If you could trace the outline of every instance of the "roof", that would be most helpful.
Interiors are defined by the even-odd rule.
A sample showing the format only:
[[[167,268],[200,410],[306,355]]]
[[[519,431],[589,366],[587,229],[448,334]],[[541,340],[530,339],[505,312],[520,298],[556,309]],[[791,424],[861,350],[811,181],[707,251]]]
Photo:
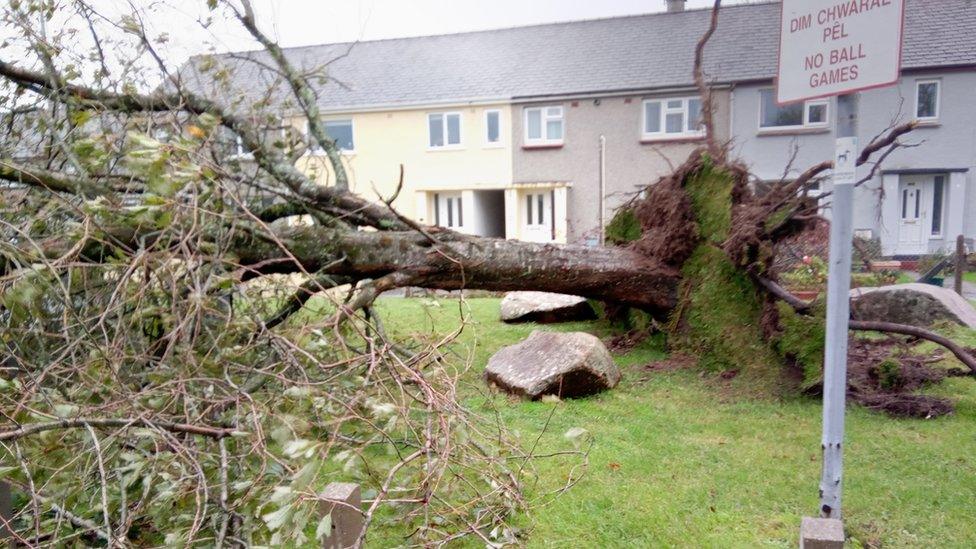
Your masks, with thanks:
[[[328,80],[316,84],[320,109],[330,111],[456,102],[465,102],[691,86],[694,46],[707,27],[711,9],[704,9],[559,23],[455,34],[285,48],[286,55],[298,66],[309,69],[327,64]],[[713,82],[726,83],[772,79],[776,70],[780,7],[778,1],[725,6],[720,13],[718,30],[705,50],[705,72]],[[976,65],[976,0],[908,0],[903,69]],[[232,87],[254,101],[275,82],[266,66],[273,64],[265,51],[220,54],[211,59],[230,71]],[[213,79],[190,70],[182,73],[199,87]],[[271,101],[282,102],[289,90],[276,85]],[[189,62],[191,70],[205,61],[199,56]]]

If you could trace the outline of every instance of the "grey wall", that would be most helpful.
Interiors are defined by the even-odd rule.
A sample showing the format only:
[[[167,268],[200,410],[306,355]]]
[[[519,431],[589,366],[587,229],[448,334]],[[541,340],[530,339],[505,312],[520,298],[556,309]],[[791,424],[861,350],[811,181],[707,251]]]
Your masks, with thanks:
[[[647,184],[652,183],[685,160],[702,141],[641,143],[642,100],[656,97],[682,97],[696,94],[687,92],[659,95],[635,95],[601,98],[598,105],[593,98],[515,105],[512,118],[514,182],[519,183],[560,181],[572,183],[567,199],[568,243],[579,243],[596,236],[599,231],[599,136],[606,136],[606,178],[608,222],[616,208]],[[564,144],[557,148],[524,148],[524,107],[537,105],[562,105],[564,109]],[[729,126],[729,92],[718,90],[714,94],[716,134],[721,141],[727,139]]]
[[[904,74],[896,86],[863,92],[860,98],[859,140],[862,146],[894,122],[904,122],[913,118],[915,105],[915,82],[920,79],[942,78],[940,119],[937,125],[919,127],[902,140],[919,146],[899,150],[885,161],[884,169],[921,169],[934,171],[951,168],[970,168],[966,176],[966,213],[965,231],[968,237],[976,236],[976,138],[976,71],[971,69],[963,71],[913,72]],[[759,89],[772,86],[771,82],[764,85],[737,86],[733,92],[733,112],[732,117],[733,153],[748,165],[756,176],[768,180],[778,180],[782,175],[792,153],[793,145],[798,147],[792,171],[793,176],[817,162],[833,159],[833,126],[824,131],[791,133],[786,135],[759,135]],[[855,209],[855,227],[872,229],[877,236],[882,228],[880,214],[880,176],[857,190]],[[944,243],[932,241],[931,250],[941,247]],[[836,101],[831,103],[831,118],[835,115]]]

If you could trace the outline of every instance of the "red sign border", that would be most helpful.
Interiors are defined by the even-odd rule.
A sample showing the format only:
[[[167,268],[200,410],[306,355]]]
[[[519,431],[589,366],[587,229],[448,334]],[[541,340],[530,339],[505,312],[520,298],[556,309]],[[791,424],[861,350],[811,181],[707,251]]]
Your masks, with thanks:
[[[899,31],[899,46],[897,68],[895,78],[891,81],[840,92],[834,92],[792,100],[788,102],[780,102],[780,96],[779,77],[782,59],[783,26],[784,1],[781,0],[779,17],[780,27],[777,45],[777,64],[776,75],[773,79],[774,87],[776,94],[775,101],[778,106],[784,106],[814,100],[861,92],[891,86],[897,83],[901,79],[904,45],[906,10],[906,6],[909,0],[901,0],[901,23]]]

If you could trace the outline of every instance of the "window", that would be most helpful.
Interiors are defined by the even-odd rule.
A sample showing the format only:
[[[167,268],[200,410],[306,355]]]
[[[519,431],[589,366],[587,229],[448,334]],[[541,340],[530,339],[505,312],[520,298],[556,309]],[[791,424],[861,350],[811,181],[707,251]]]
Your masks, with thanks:
[[[776,103],[774,90],[770,89],[760,90],[761,106],[760,111],[760,129],[792,129],[826,127],[829,123],[829,102],[825,100],[820,100],[801,102],[781,106]]]
[[[942,232],[943,204],[944,202],[944,194],[945,176],[935,176],[933,184],[933,198],[931,236],[941,236]]]
[[[537,194],[526,194],[526,226],[541,226],[545,225],[545,197],[543,193]]]
[[[500,143],[500,111],[496,110],[487,110],[485,113],[485,121],[486,143],[490,145]]]
[[[240,135],[235,135],[235,141],[233,149],[233,157],[242,158],[249,158],[252,156],[251,152],[247,150]]]
[[[429,148],[436,148],[459,147],[461,143],[461,117],[460,113],[433,113],[428,115],[429,143]]]
[[[655,100],[646,100],[643,104],[643,127],[642,134],[645,139],[656,139],[680,137],[697,137],[703,135],[702,118],[702,103],[699,97],[690,97],[688,98],[674,98]]]
[[[463,228],[463,214],[462,197],[460,193],[442,194],[434,193],[434,225],[452,228]]]
[[[924,80],[916,82],[916,118],[921,121],[933,121],[938,119],[940,106],[940,81],[936,80]]]
[[[564,128],[563,115],[563,106],[548,106],[546,107],[534,107],[525,109],[525,145],[561,145],[563,141]]]
[[[324,129],[328,138],[334,141],[336,148],[340,151],[345,153],[354,152],[353,125],[351,120],[326,120],[324,123]],[[308,141],[308,149],[313,154],[321,154],[323,150],[316,139],[311,135],[306,122],[306,134]]]

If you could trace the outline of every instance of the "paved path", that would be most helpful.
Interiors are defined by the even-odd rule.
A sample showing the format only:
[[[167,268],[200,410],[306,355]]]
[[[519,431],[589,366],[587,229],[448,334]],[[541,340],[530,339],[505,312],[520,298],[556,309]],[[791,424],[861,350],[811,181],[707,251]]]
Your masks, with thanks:
[[[976,300],[976,285],[965,280],[962,281],[962,296],[968,300]],[[944,287],[948,289],[954,289],[954,276],[945,279],[944,283]],[[922,275],[917,272],[907,271],[902,271],[906,274],[916,280]]]

